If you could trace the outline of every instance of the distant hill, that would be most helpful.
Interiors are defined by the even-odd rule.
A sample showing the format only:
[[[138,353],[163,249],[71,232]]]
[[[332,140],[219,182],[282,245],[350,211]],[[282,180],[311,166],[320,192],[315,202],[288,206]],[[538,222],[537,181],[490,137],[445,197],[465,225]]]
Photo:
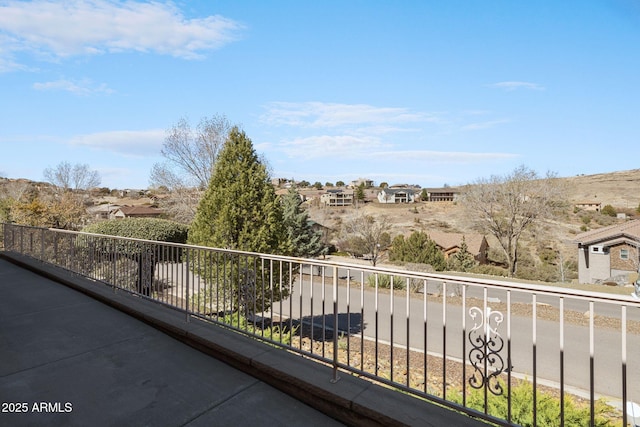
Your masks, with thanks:
[[[563,178],[567,185],[567,190],[572,202],[589,201],[599,201],[604,205],[611,204],[614,208],[629,209],[636,209],[640,204],[640,169],[632,170],[590,175],[583,175],[567,178]]]

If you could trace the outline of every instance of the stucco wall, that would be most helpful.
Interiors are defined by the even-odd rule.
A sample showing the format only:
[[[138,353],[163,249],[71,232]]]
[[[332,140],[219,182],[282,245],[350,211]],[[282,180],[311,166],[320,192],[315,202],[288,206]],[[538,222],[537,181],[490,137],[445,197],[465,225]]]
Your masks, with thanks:
[[[599,280],[605,280],[611,276],[611,267],[609,253],[592,253],[587,246],[587,248],[579,248],[578,257],[579,283],[594,283]]]

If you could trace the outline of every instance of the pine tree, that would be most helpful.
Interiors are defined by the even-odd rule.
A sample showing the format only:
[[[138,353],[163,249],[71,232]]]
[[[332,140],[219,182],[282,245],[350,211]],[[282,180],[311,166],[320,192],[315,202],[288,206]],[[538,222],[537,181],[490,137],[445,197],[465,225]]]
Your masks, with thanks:
[[[469,252],[467,243],[463,235],[463,237],[459,251],[452,256],[449,261],[449,269],[456,271],[467,272],[471,270],[476,264],[474,256]]]
[[[291,251],[282,220],[282,212],[269,178],[266,167],[259,159],[250,140],[244,132],[235,127],[230,132],[227,142],[220,154],[208,187],[198,207],[189,235],[189,243],[199,245],[246,251],[286,255]]]
[[[234,127],[220,153],[208,187],[199,205],[193,222],[190,228],[188,242],[197,245],[268,254],[291,255],[291,246],[284,225],[281,205],[270,182],[266,167],[259,159],[250,140],[244,132]],[[285,298],[289,291],[289,265],[284,262],[273,262],[251,255],[223,253],[209,258],[203,251],[193,251],[192,267],[210,285],[205,296],[210,305],[220,306],[219,297],[223,299],[223,308],[241,312],[246,316],[269,308],[273,302]]]
[[[356,188],[355,197],[358,202],[361,202],[365,200],[365,187],[364,183],[362,183]]]
[[[312,229],[308,214],[301,207],[302,201],[296,189],[292,185],[286,195],[282,198],[283,216],[284,223],[287,235],[292,247],[292,255],[298,257],[315,257],[326,252],[326,247],[323,245],[321,233]]]

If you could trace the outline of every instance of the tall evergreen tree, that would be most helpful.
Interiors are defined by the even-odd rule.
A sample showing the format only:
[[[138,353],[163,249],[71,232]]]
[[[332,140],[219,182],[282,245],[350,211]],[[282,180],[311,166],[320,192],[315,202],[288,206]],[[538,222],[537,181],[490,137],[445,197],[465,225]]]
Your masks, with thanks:
[[[259,160],[251,141],[244,132],[235,127],[231,131],[217,161],[208,187],[199,205],[189,232],[188,243],[198,245],[260,253],[286,255],[291,254],[291,246],[284,226],[282,208],[270,181],[266,166]],[[246,316],[268,309],[273,302],[285,298],[289,292],[289,266],[282,262],[271,263],[257,256],[225,253],[210,258],[200,251],[194,251],[192,267],[210,285],[204,298],[212,306],[220,307],[220,298],[222,298],[222,309],[241,312]]]
[[[363,202],[365,199],[365,187],[364,183],[361,183],[356,189],[355,193],[355,197],[358,202]]]
[[[278,202],[265,165],[260,160],[253,147],[252,142],[244,132],[235,127],[230,132],[226,143],[221,151],[208,187],[199,205],[189,233],[189,243],[200,245],[246,251],[276,254],[290,254],[290,247],[283,224],[281,207]]]
[[[467,243],[463,235],[463,237],[459,251],[454,254],[449,260],[448,265],[448,269],[456,271],[467,272],[471,270],[476,265],[476,261],[473,255],[469,252]]]
[[[284,223],[287,235],[292,247],[292,255],[298,257],[315,257],[326,252],[326,248],[323,244],[322,239],[322,234],[312,228],[308,213],[301,208],[302,201],[296,189],[292,185],[286,195],[282,198],[283,216]]]

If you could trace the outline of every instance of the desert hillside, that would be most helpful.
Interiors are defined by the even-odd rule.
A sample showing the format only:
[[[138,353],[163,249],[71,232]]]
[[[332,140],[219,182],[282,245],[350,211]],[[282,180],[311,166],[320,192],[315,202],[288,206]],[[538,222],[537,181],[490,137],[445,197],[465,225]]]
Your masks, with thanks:
[[[640,204],[640,169],[633,170],[591,175],[584,175],[562,179],[566,182],[568,195],[572,202],[587,201],[595,200],[600,202],[604,205],[610,204],[618,209],[630,209],[635,210]]]
[[[565,260],[577,259],[576,246],[572,242],[576,235],[586,229],[594,229],[640,216],[636,211],[640,203],[640,169],[610,173],[560,178],[561,182],[565,187],[566,207],[561,213],[546,221],[536,230],[536,234],[525,236],[522,242],[534,255],[541,245],[551,247],[561,251]],[[357,207],[322,207],[312,203],[309,211],[313,220],[332,228],[337,229],[344,218],[355,213],[357,209],[374,216],[386,216],[392,224],[390,235],[409,234],[413,231],[424,231],[435,230],[447,232],[472,233],[471,223],[460,206],[454,202],[419,202],[414,204],[386,205],[374,201]],[[598,202],[603,206],[612,205],[617,211],[626,213],[626,219],[617,219],[594,212],[574,209],[575,203]],[[491,236],[487,236],[491,246],[497,247],[497,243]]]

